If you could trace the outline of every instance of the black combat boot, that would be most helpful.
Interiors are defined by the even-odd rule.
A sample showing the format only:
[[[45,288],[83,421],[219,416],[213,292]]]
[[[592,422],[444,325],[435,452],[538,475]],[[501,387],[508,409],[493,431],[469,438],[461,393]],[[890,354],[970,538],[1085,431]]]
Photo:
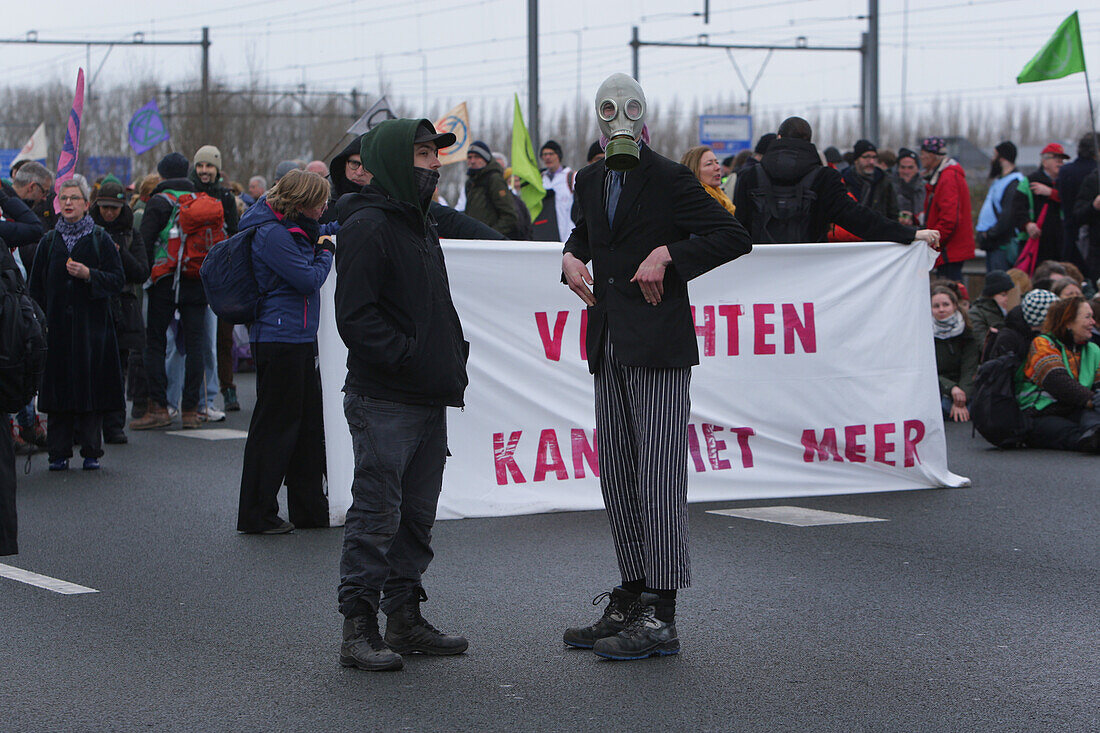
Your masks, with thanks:
[[[464,653],[468,647],[468,641],[462,636],[444,634],[426,621],[420,612],[420,603],[428,599],[423,588],[417,588],[406,602],[387,616],[385,643],[392,649],[401,654],[416,652],[432,655],[452,655]]]
[[[390,649],[383,641],[379,631],[376,612],[345,618],[343,625],[343,641],[340,652],[340,663],[344,666],[373,671],[401,670],[404,664],[401,656]]]
[[[616,635],[596,641],[592,650],[599,656],[614,660],[635,660],[657,655],[664,656],[678,653],[680,649],[675,623],[672,614],[675,600],[662,600],[654,593],[643,593],[637,598],[628,626]],[[659,615],[669,620],[660,620]]]
[[[623,630],[629,622],[631,610],[638,596],[620,587],[616,587],[610,592],[601,593],[593,599],[592,605],[599,605],[604,599],[608,599],[608,604],[599,620],[591,626],[570,628],[565,631],[563,639],[566,644],[578,648],[591,649],[598,639],[613,636]]]

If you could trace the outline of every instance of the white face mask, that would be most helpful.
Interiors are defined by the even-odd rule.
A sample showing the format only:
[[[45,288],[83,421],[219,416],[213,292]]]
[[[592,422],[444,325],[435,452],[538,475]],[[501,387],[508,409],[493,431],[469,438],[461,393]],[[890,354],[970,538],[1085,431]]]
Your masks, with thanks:
[[[605,163],[611,170],[628,170],[637,166],[640,160],[640,149],[639,145],[645,121],[646,103],[644,93],[638,82],[626,74],[616,73],[607,78],[598,89],[595,101],[599,130],[609,141],[605,151],[606,155]]]

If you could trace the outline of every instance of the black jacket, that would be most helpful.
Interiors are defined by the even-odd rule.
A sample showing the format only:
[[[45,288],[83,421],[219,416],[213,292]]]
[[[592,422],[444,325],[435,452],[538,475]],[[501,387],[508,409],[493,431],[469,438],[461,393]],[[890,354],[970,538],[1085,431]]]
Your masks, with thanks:
[[[1045,205],[1048,209],[1040,234],[1037,264],[1047,260],[1062,260],[1064,233],[1060,202],[1050,197],[1034,194],[1030,197],[1017,189],[1012,204],[1013,223],[1016,229],[1024,232],[1028,222],[1037,222]],[[1027,183],[1041,183],[1054,188],[1055,184],[1041,168],[1027,175]]]
[[[885,172],[877,167],[873,167],[871,181],[867,180],[856,171],[855,166],[851,166],[841,173],[842,180],[847,188],[861,204],[883,215],[888,219],[896,221],[899,213],[897,195],[892,182]]]
[[[863,206],[850,197],[838,171],[822,166],[818,152],[812,143],[797,138],[780,138],[772,143],[760,162],[773,184],[793,185],[815,168],[822,168],[811,186],[817,198],[811,206],[808,241],[813,242],[826,242],[830,225],[835,223],[864,240],[909,243],[913,241],[917,230],[913,227],[903,225]],[[752,220],[755,213],[752,192],[759,188],[757,166],[745,167],[739,174],[734,193],[735,215],[747,231],[752,231]]]
[[[4,435],[0,435],[0,556],[18,554],[17,534],[17,518],[15,457],[10,428],[3,424]],[[19,272],[13,255],[6,244],[0,241],[0,272],[12,271],[17,282],[23,284],[22,278]]]
[[[433,201],[429,208],[430,215],[435,219],[438,236],[442,239],[502,240],[508,239],[504,235],[487,225],[463,213],[442,204]]]
[[[1081,182],[1075,202],[1066,202],[1067,207],[1072,205],[1074,217],[1079,226],[1088,226],[1088,251],[1085,260],[1084,274],[1090,279],[1100,278],[1100,211],[1093,206],[1093,202],[1100,193],[1100,173],[1095,169]]]
[[[346,164],[349,157],[354,154],[360,154],[362,134],[354,139],[338,154],[329,163],[329,175],[331,191],[328,207],[319,221],[323,223],[329,223],[338,220],[338,209],[337,202],[343,196],[350,193],[358,193],[362,187],[346,178]]]
[[[594,373],[601,359],[605,326],[618,360],[625,365],[664,368],[693,366],[700,361],[686,282],[752,250],[749,235],[731,215],[707,193],[689,168],[662,157],[643,145],[639,166],[626,173],[613,225],[609,225],[604,198],[606,164],[601,160],[582,169],[576,177],[575,199],[580,201],[580,217],[563,250],[594,266],[596,305],[589,307],[586,340],[590,371]],[[646,302],[638,284],[630,282],[643,260],[661,244],[668,247],[673,263],[665,271],[662,301],[655,307]]]
[[[457,313],[452,303],[444,258],[432,217],[424,218],[415,207],[385,194],[378,186],[368,185],[359,193],[343,196],[338,203],[340,227],[336,257],[337,280],[335,306],[338,329],[349,351],[344,392],[401,403],[461,406],[468,379],[465,366],[468,349]]]
[[[0,208],[6,221],[0,221],[0,239],[4,240],[7,246],[13,250],[17,249],[25,269],[28,273],[33,265],[33,260],[37,244],[46,230],[42,220],[36,215],[26,202],[19,198],[15,190],[3,182],[0,186]]]
[[[120,349],[138,350],[143,348],[145,329],[141,306],[138,299],[138,291],[150,275],[150,268],[144,244],[138,231],[134,226],[133,210],[127,205],[122,206],[118,217],[113,222],[106,222],[101,215],[101,207],[93,205],[90,210],[93,221],[105,230],[117,246],[126,282],[121,292],[112,298],[112,314],[114,318],[117,343]]]
[[[160,240],[160,234],[169,223],[174,205],[159,193],[167,190],[188,191],[196,191],[192,181],[188,178],[166,179],[157,185],[145,208],[139,229],[139,233],[146,250],[147,260],[151,268],[155,263],[155,252]],[[180,279],[179,301],[188,304],[206,305],[205,294],[200,280]],[[149,296],[167,299],[174,299],[173,278],[165,276],[148,288]]]
[[[1027,357],[1029,348],[1032,341],[1037,334],[1024,320],[1022,306],[1016,306],[1006,314],[1004,324],[998,331],[988,358],[992,359],[1008,354],[1015,354],[1022,364]]]

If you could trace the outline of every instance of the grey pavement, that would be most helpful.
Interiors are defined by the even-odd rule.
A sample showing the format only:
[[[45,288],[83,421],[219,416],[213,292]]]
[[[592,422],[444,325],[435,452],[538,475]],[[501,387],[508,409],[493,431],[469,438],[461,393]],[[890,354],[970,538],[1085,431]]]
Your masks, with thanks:
[[[608,662],[561,644],[561,630],[599,615],[589,600],[617,580],[604,514],[592,512],[439,522],[435,532],[436,559],[424,581],[430,598],[422,610],[436,626],[469,636],[470,652],[455,658],[411,658],[401,673],[367,673],[338,666],[340,621],[335,600],[341,529],[299,531],[282,537],[240,536],[234,529],[242,440],[206,441],[159,433],[133,434],[129,446],[109,447],[100,473],[47,474],[41,454],[20,481],[21,554],[0,562],[99,590],[96,594],[63,595],[0,577],[0,731],[194,730],[199,731],[534,731],[625,729],[704,731],[1088,731],[1100,730],[1100,494],[1096,479],[1100,457],[1040,451],[1005,453],[989,448],[965,426],[950,425],[951,468],[975,481],[968,489],[691,505],[695,587],[681,593],[677,620],[684,652],[677,656],[630,663]],[[881,522],[803,528],[705,513],[708,508],[790,505],[887,519]],[[239,383],[246,410],[217,426],[246,430],[253,382],[244,376]]]

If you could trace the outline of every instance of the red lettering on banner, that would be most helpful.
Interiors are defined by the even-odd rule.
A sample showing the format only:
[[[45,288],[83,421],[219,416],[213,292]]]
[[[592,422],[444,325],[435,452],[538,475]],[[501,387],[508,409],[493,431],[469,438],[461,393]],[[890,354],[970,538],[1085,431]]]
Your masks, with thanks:
[[[569,478],[567,467],[562,457],[555,429],[548,428],[541,431],[536,454],[536,460],[533,478],[533,482],[540,482],[545,480],[547,473],[553,472],[556,478],[560,480]]]
[[[804,448],[803,462],[813,462],[815,452],[819,461],[827,461],[830,454],[835,462],[844,462],[837,448],[837,438],[835,428],[830,427],[823,430],[821,441],[817,440],[815,431],[811,429],[804,430],[802,436],[802,444]]]
[[[866,446],[859,443],[859,438],[867,432],[865,425],[851,425],[844,428],[845,442],[845,458],[850,462],[866,462]]]
[[[513,431],[510,436],[506,447],[503,433],[493,433],[493,447],[496,478],[498,485],[506,485],[509,473],[515,483],[525,483],[526,481],[514,456],[515,451],[522,435],[522,431]]]
[[[752,452],[749,442],[749,438],[756,434],[754,429],[747,427],[734,427],[729,430],[737,435],[739,448],[741,453],[743,468],[752,468],[754,464]]]
[[[804,449],[803,462],[828,461],[830,456],[834,462],[867,463],[867,446],[862,439],[871,427],[874,443],[873,462],[891,466],[897,465],[897,461],[890,457],[897,449],[897,443],[891,436],[900,433],[903,437],[904,467],[911,467],[920,461],[916,446],[924,438],[926,431],[924,424],[919,420],[907,420],[901,425],[890,423],[845,426],[844,433],[843,459],[837,443],[837,428],[830,427],[823,429],[819,440],[814,429],[803,430],[801,441]]]
[[[579,479],[586,476],[584,465],[586,460],[592,472],[594,477],[599,477],[599,473],[595,431],[593,429],[593,441],[589,443],[585,429],[573,428],[571,432],[572,458],[575,477]]]
[[[693,424],[688,424],[688,440],[689,454],[693,463],[696,472],[704,472],[706,469],[701,453],[699,440],[696,431],[696,426]]]
[[[551,337],[548,321],[548,316],[546,312],[535,312],[535,318],[539,334],[540,335],[547,360],[560,361],[564,330],[569,313],[568,311],[559,311],[556,317],[553,335]]]
[[[731,468],[731,464],[729,460],[721,457],[720,452],[726,448],[726,444],[724,440],[717,439],[714,433],[725,430],[723,427],[705,423],[701,427],[707,446],[708,459],[713,470],[725,470]]]
[[[720,305],[718,308],[718,314],[722,317],[726,318],[727,346],[727,355],[734,356],[739,355],[739,327],[738,320],[744,311],[741,305]]]
[[[704,326],[695,325],[695,332],[697,337],[702,336],[704,340],[703,356],[715,356],[715,350],[716,337],[715,328],[715,306],[708,305],[703,307],[704,319]],[[695,306],[691,306],[693,324],[697,324],[696,313]]]
[[[892,453],[895,449],[895,443],[887,440],[887,436],[896,432],[895,424],[891,423],[884,424],[875,424],[873,429],[875,446],[874,461],[889,465],[896,465],[895,461],[887,459],[887,454]]]
[[[581,324],[579,340],[580,356],[582,361],[587,361],[587,343],[586,339],[588,319],[588,311],[586,309],[581,311]]]
[[[775,307],[771,304],[755,304],[753,308],[754,334],[754,354],[761,355],[776,354],[776,349],[775,345],[767,342],[767,337],[775,332],[775,325],[767,322],[765,318],[775,312]]]
[[[920,461],[916,446],[924,437],[926,432],[925,427],[922,421],[913,419],[904,421],[903,433],[904,463],[904,467],[911,467]]]
[[[795,353],[795,336],[797,336],[805,353],[816,353],[816,335],[814,309],[813,303],[803,303],[803,316],[800,320],[795,304],[785,303],[781,305],[784,327],[784,353],[789,354]]]

